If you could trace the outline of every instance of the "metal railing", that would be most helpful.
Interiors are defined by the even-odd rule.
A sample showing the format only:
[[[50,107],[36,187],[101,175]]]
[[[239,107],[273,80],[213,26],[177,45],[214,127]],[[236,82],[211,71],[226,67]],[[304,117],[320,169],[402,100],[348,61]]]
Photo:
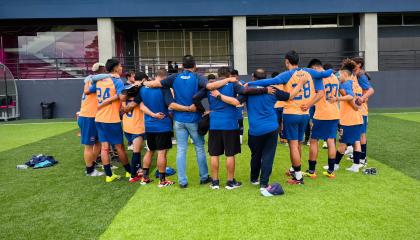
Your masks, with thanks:
[[[96,58],[22,58],[18,59],[7,59],[4,63],[10,70],[16,79],[24,80],[29,79],[56,79],[79,78],[84,77],[91,73],[91,66],[99,60]]]
[[[150,76],[154,76],[155,72],[159,69],[166,68],[164,69],[168,70],[168,61],[172,61],[172,64],[177,63],[179,69],[183,68],[182,67],[182,57],[178,56],[171,57],[167,56],[159,58],[143,58],[139,56],[130,56],[126,57],[114,57],[122,63],[124,67],[124,71],[142,71]],[[197,72],[204,74],[205,73],[216,73],[218,68],[224,66],[233,66],[233,57],[230,55],[221,55],[219,56],[194,56],[196,62],[197,68]]]
[[[306,67],[310,60],[314,58],[320,59],[324,64],[327,63],[332,65],[336,69],[339,67],[343,59],[348,58],[359,56],[363,57],[365,53],[357,51],[343,51],[339,52],[323,52],[303,53],[299,53],[300,61],[299,66]],[[257,68],[262,67],[268,72],[277,72],[285,70],[284,59],[285,53],[279,53],[277,54],[248,54],[248,70],[252,72]]]
[[[410,70],[415,69],[420,70],[420,50],[401,50],[397,51],[379,51],[378,58],[379,70],[383,71],[384,70]]]

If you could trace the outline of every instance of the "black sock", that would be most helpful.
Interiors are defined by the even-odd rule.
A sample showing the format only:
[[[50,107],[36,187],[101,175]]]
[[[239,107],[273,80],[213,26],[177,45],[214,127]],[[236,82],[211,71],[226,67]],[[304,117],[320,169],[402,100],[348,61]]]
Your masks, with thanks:
[[[366,156],[367,144],[361,144],[361,154],[360,159],[366,159]]]
[[[149,176],[149,168],[143,168],[143,173],[144,177],[148,178]]]
[[[298,166],[294,167],[296,166],[292,166],[295,172],[300,171],[301,171],[301,165]]]
[[[137,172],[141,167],[141,160],[140,162],[141,157],[141,153],[137,152],[133,152],[132,154],[131,167],[131,176],[132,178],[136,176],[137,176]]]
[[[330,173],[334,172],[335,159],[328,158],[328,172]]]
[[[89,167],[87,165],[86,168],[86,173],[89,174],[93,172],[94,170],[94,166],[96,165],[93,165]]]
[[[103,165],[103,166],[106,176],[110,176],[108,177],[112,176],[112,174],[111,165],[109,164],[105,164],[107,165]]]
[[[335,164],[339,164],[344,154],[343,154],[338,151],[337,150],[336,155]]]
[[[159,172],[159,176],[160,182],[162,182],[166,180],[166,172]]]
[[[128,171],[130,174],[131,171],[131,167],[129,163],[125,164],[127,165],[123,165],[123,166],[127,173]]]
[[[356,164],[360,164],[360,160],[361,152],[359,151],[354,151],[353,154],[353,163]]]
[[[308,160],[309,166],[309,171],[311,172],[315,172],[316,166],[316,162],[317,164],[316,160]]]

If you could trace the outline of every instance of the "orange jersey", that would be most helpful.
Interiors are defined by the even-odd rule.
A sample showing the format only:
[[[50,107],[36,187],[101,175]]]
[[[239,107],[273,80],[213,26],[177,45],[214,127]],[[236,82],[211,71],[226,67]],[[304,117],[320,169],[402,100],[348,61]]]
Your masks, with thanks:
[[[340,124],[344,126],[351,126],[356,125],[363,124],[363,118],[360,110],[356,110],[354,109],[349,101],[341,101],[340,104]],[[342,84],[346,86],[342,88],[346,91],[346,95],[350,95],[354,97],[358,94],[361,93],[362,89],[360,87],[357,83],[357,79],[356,81],[352,80],[348,80]]]
[[[305,78],[308,80],[300,91],[296,97],[286,102],[285,104],[283,114],[291,114],[300,115],[309,114],[309,110],[305,111],[301,111],[301,105],[308,103],[315,95],[315,91],[314,86],[311,75],[307,71],[299,70],[294,73],[290,79],[284,86],[284,91],[291,93],[293,89],[298,83],[300,79]]]
[[[141,111],[139,106],[135,106],[132,111],[124,114],[123,117],[123,128],[124,132],[130,133],[133,134],[141,134],[145,133],[144,118],[144,113]],[[134,101],[135,100],[131,99],[124,102],[122,102],[122,106],[124,107],[128,105],[129,103]]]
[[[325,97],[321,99],[315,104],[315,108],[314,119],[321,120],[335,120],[340,118],[340,115],[339,106],[338,102],[332,103],[328,102],[331,97],[338,97],[339,81],[335,75],[331,75],[331,76],[327,78],[323,78],[323,83],[325,91]]]
[[[274,108],[283,108],[285,106],[286,102],[287,101],[277,101],[275,104]],[[274,86],[277,88],[277,89],[285,91],[284,90],[284,86],[281,84],[277,85]]]
[[[98,81],[96,84],[96,93],[99,104],[102,104],[106,99],[117,96],[121,92],[124,87],[122,82],[120,79],[110,78],[109,78]],[[120,115],[120,100],[119,99],[112,101],[112,103],[102,107],[101,109],[98,109],[95,119],[96,122],[109,123],[117,123],[121,122]]]
[[[92,94],[87,95],[83,93],[81,102],[81,106],[79,114],[79,116],[83,117],[87,117],[94,118],[96,115],[98,106],[98,102],[97,97],[95,93],[90,93]],[[88,89],[91,85],[91,81],[89,81],[85,83],[85,87],[88,87]]]

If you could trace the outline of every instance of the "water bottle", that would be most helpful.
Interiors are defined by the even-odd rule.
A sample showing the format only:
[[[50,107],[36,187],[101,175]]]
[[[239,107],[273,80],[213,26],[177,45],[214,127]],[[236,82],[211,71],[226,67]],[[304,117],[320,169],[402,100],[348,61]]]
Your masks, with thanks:
[[[26,165],[17,165],[16,168],[21,170],[26,169],[29,167]]]

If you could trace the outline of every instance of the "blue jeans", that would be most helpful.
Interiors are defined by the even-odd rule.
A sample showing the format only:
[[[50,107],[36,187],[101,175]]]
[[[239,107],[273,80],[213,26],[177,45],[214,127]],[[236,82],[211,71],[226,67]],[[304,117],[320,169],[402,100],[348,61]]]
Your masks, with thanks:
[[[177,143],[177,157],[176,157],[178,172],[178,182],[183,185],[187,184],[188,180],[186,174],[186,162],[188,143],[188,136],[192,136],[191,137],[194,143],[199,170],[200,180],[206,180],[208,177],[208,168],[206,159],[206,155],[204,145],[204,137],[198,134],[198,123],[186,123],[174,121],[174,128],[176,133]]]

